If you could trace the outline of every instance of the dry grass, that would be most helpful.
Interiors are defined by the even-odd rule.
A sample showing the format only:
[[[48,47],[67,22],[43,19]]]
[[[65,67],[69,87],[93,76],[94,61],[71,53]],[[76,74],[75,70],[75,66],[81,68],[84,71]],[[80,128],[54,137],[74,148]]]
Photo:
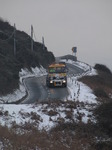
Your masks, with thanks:
[[[50,131],[48,132],[44,131],[40,131],[33,127],[33,125],[30,125],[31,128],[30,128],[29,132],[17,133],[18,127],[19,126],[15,126],[15,131],[14,128],[9,129],[6,127],[1,127],[0,125],[0,140],[2,144],[3,148],[4,146],[3,150],[36,150],[36,148],[40,150],[58,150],[56,149],[65,150],[84,150],[82,149],[89,150],[100,150],[100,148],[110,150],[111,147],[112,149],[112,143],[111,145],[110,141],[105,142],[100,140],[100,142],[97,143],[95,138],[97,137],[100,139],[100,135],[102,134],[96,126],[90,123],[86,124],[85,124],[81,122],[79,123],[65,123],[59,124]],[[23,128],[28,129],[29,125],[28,124]],[[100,144],[103,143],[102,145]]]

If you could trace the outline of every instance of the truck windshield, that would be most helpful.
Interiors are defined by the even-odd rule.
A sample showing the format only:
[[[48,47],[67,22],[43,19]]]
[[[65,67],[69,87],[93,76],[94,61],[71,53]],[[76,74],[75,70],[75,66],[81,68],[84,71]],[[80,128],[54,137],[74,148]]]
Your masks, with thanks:
[[[49,69],[49,73],[66,73],[66,67],[52,67],[50,68]]]

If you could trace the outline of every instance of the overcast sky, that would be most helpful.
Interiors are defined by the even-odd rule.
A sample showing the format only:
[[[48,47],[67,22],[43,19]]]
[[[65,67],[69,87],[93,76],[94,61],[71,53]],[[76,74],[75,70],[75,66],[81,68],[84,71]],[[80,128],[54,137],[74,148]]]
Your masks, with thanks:
[[[18,30],[26,31],[30,35],[30,27],[32,23],[37,41],[41,42],[42,36],[44,36],[45,44],[49,51],[53,52],[55,56],[61,56],[67,54],[72,54],[72,47],[77,46],[77,54],[78,60],[85,62],[91,65],[93,65],[97,63],[101,63],[107,65],[112,71],[112,0],[0,0],[0,17],[8,21],[12,25],[15,23]]]

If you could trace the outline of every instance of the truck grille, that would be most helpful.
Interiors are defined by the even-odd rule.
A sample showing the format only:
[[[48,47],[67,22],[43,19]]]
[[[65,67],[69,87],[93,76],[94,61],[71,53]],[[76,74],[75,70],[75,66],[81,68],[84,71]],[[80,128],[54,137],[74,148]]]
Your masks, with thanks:
[[[54,82],[54,85],[57,86],[61,86],[62,84],[62,82],[61,81],[58,81]]]

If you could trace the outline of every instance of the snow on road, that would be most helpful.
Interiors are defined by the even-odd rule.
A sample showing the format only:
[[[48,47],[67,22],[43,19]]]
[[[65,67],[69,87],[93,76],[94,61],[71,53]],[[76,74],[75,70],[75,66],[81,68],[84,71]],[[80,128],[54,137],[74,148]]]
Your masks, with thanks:
[[[46,103],[44,104],[38,103],[40,104],[28,104],[30,105],[22,104],[18,105],[10,104],[3,104],[3,100],[5,102],[10,101],[8,102],[16,101],[22,98],[26,93],[26,91],[24,83],[24,78],[35,76],[40,77],[38,76],[42,76],[46,74],[46,70],[45,69],[41,67],[40,69],[38,68],[34,68],[32,69],[32,73],[27,70],[21,70],[20,75],[20,89],[16,90],[13,94],[10,94],[4,97],[0,97],[1,101],[0,108],[0,113],[1,115],[0,120],[0,124],[9,126],[10,127],[13,123],[14,122],[19,125],[23,125],[27,122],[34,123],[37,128],[41,129],[45,128],[43,129],[49,130],[59,122],[62,121],[64,122],[71,121],[67,114],[70,113],[72,114],[72,119],[75,121],[79,121],[79,116],[84,123],[88,123],[88,120],[95,121],[93,116],[92,113],[93,106],[97,105],[96,96],[95,96],[90,88],[77,80],[82,75],[74,76],[68,78],[68,83],[69,95],[67,99],[66,98],[64,103],[61,103],[60,101],[60,105],[55,104],[55,106],[52,104],[50,105]],[[67,63],[70,63],[84,69],[85,73],[83,75],[92,75],[96,74],[96,71],[90,66],[84,63],[80,62],[76,62],[69,60],[68,59]],[[72,110],[68,106],[69,102],[71,105],[74,101],[76,104]]]

